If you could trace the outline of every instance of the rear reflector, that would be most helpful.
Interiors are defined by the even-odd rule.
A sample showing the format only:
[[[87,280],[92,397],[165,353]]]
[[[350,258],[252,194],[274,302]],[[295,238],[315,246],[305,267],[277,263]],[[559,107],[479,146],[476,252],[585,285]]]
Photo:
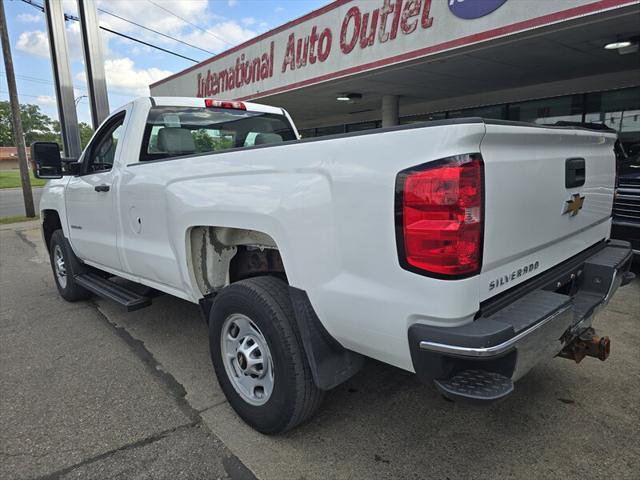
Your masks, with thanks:
[[[479,273],[481,266],[483,231],[483,163],[480,154],[467,154],[436,161],[400,172],[396,184],[396,230],[399,259],[403,268],[418,273],[439,278],[465,278]]]
[[[246,110],[246,106],[243,102],[235,101],[226,101],[210,99],[204,99],[205,103],[205,107],[210,108],[222,108],[229,109]]]

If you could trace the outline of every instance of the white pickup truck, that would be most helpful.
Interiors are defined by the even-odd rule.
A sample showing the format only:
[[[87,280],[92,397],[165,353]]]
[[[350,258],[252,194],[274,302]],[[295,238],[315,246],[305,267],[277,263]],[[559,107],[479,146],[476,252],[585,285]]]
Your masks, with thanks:
[[[208,323],[211,355],[217,378],[232,407],[249,424],[265,434],[286,431],[308,418],[318,407],[325,392],[357,373],[367,356],[413,373],[451,399],[490,403],[512,393],[515,381],[540,361],[558,355],[580,361],[585,355],[606,359],[610,339],[596,336],[591,321],[620,285],[630,282],[632,251],[628,243],[609,240],[615,179],[614,134],[571,128],[554,128],[470,118],[418,124],[301,140],[287,112],[275,107],[209,98],[140,98],[115,111],[97,131],[79,160],[61,160],[57,144],[37,143],[31,147],[38,178],[50,178],[40,202],[42,226],[58,291],[71,302],[96,294],[114,300],[131,310],[148,306],[159,291],[199,304]]]

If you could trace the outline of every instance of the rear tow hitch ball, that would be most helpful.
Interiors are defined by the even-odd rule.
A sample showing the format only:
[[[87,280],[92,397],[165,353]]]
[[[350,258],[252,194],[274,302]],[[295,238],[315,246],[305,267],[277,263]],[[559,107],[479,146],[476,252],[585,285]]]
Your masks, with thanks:
[[[577,337],[561,351],[560,356],[564,358],[573,359],[577,364],[586,356],[595,357],[602,361],[606,360],[610,353],[611,343],[609,337],[605,336],[597,336],[591,327],[582,334]]]
[[[608,357],[610,353],[611,344],[610,340],[608,336],[601,337],[597,336],[593,336],[590,341],[589,346],[590,350],[588,350],[587,355],[595,357],[604,362]]]

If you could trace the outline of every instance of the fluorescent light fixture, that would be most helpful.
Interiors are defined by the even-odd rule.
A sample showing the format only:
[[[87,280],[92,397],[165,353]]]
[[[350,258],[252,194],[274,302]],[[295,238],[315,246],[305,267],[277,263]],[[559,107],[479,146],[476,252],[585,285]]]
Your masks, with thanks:
[[[355,101],[362,99],[362,94],[358,93],[346,93],[344,94],[339,94],[336,98],[337,101],[345,102],[349,102],[353,103]]]
[[[604,48],[608,50],[612,50],[624,48],[631,46],[632,43],[629,41],[620,41],[616,42],[613,42],[605,45]]]

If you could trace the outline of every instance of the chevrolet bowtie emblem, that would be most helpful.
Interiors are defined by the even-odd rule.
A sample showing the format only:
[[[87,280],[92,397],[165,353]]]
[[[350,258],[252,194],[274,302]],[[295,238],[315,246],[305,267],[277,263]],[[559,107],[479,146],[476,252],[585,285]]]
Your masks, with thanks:
[[[562,215],[569,213],[572,217],[577,215],[582,208],[584,203],[585,197],[578,194],[573,194],[570,200],[565,201],[565,207]]]

